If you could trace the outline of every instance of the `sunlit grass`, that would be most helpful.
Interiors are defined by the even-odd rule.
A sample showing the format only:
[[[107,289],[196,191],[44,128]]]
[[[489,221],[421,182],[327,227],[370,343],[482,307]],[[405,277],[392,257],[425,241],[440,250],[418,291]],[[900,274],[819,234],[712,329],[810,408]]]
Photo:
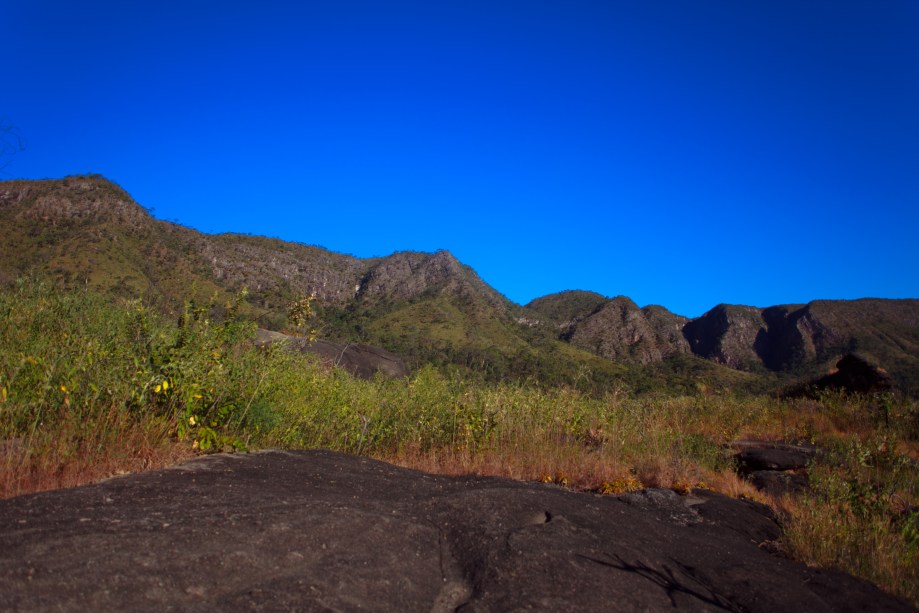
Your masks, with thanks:
[[[701,392],[689,395],[609,393],[598,397],[570,388],[543,388],[531,383],[480,383],[425,366],[406,380],[358,380],[300,354],[254,346],[254,326],[233,321],[233,304],[225,305],[230,319],[211,322],[209,306],[188,305],[180,323],[163,321],[138,302],[111,303],[89,292],[62,292],[45,282],[26,280],[0,294],[0,497],[97,480],[118,473],[162,466],[200,452],[264,447],[323,448],[375,457],[401,465],[444,474],[479,474],[555,483],[575,489],[614,494],[642,487],[665,487],[682,492],[701,487],[773,503],[786,525],[786,550],[807,563],[843,568],[919,603],[917,564],[917,517],[909,511],[919,498],[916,464],[919,435],[917,403],[909,399],[826,396],[818,400],[780,400],[770,397]],[[815,442],[828,452],[811,469],[813,490],[799,499],[768,500],[735,474],[729,443],[742,439]]]

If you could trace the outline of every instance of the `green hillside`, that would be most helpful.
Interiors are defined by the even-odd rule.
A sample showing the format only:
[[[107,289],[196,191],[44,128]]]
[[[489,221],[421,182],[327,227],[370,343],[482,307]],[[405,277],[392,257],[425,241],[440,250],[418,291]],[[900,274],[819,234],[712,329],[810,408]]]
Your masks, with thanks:
[[[919,300],[817,301],[804,306],[761,308],[722,305],[691,321],[658,306],[640,307],[626,297],[607,298],[593,292],[569,291],[536,299],[525,307],[512,303],[445,250],[434,253],[398,252],[386,257],[363,259],[279,239],[239,234],[208,235],[170,222],[156,220],[125,191],[101,176],[72,176],[61,180],[0,182],[0,218],[6,237],[0,244],[0,284],[33,274],[54,278],[63,287],[88,287],[116,299],[139,297],[163,313],[175,318],[188,300],[223,305],[246,289],[239,313],[265,328],[279,330],[287,326],[286,306],[299,297],[314,295],[317,318],[312,323],[322,337],[343,343],[362,342],[397,352],[412,369],[428,364],[487,381],[528,380],[547,385],[568,385],[594,391],[618,389],[683,391],[689,389],[759,391],[787,383],[791,378],[824,372],[847,352],[858,352],[887,369],[903,389],[919,391]]]

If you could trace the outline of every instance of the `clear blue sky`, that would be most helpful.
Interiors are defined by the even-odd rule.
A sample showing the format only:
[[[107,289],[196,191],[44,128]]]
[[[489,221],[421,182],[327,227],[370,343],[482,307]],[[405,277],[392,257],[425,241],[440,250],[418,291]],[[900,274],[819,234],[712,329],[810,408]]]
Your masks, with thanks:
[[[0,74],[0,118],[16,125],[27,145],[3,171],[5,178],[54,178],[93,171],[114,180],[157,215],[208,232],[232,231],[275,236],[361,256],[446,248],[516,303],[564,289],[588,289],[696,316],[720,302],[763,306],[822,298],[919,297],[919,1],[806,0],[455,1],[177,2],[0,0],[0,38],[5,53]]]

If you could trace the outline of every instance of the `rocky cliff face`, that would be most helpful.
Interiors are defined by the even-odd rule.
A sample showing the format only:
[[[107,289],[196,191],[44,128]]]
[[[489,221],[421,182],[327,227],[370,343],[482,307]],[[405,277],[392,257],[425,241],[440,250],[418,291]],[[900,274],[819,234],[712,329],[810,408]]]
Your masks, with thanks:
[[[433,254],[416,252],[401,252],[382,259],[368,269],[360,281],[356,295],[359,300],[370,304],[381,301],[410,301],[433,292],[444,292],[454,295],[471,296],[476,293],[477,274],[464,267],[449,251],[440,251]]]
[[[608,359],[621,362],[656,363],[678,354],[689,353],[738,370],[809,374],[824,372],[843,356],[855,351],[886,368],[900,388],[919,390],[919,300],[866,299],[847,301],[816,301],[803,305],[784,305],[765,308],[721,304],[692,321],[660,307],[650,306],[640,309],[629,299],[622,297],[610,299],[589,292],[564,292],[535,300],[527,306],[556,324],[560,338]]]
[[[137,230],[146,230],[152,220],[146,211],[118,186],[100,177],[92,176],[78,176],[56,181],[10,181],[0,183],[0,209],[6,215],[10,215],[21,221],[35,221],[43,223],[46,228],[55,228],[61,224],[80,225],[105,221],[114,223]]]
[[[689,322],[684,327],[683,332],[693,352],[699,356],[733,368],[746,370],[762,363],[755,348],[758,339],[765,332],[765,323],[758,308],[722,304],[717,306],[700,317]]]
[[[607,302],[593,313],[576,323],[568,323],[568,328],[563,334],[563,338],[575,345],[591,351],[610,360],[633,362],[644,364],[658,362],[675,353],[685,353],[689,351],[688,345],[680,334],[680,318],[659,307],[654,307],[648,310],[641,309],[631,300],[625,297],[617,297]]]
[[[312,294],[324,304],[342,307],[348,304],[356,295],[361,278],[370,262],[350,256],[333,253],[317,247],[264,238],[233,234],[212,236],[200,235],[196,238],[200,246],[200,251],[215,279],[233,288],[245,287],[258,294],[290,288],[300,294]]]
[[[815,301],[802,306],[798,305],[777,306],[764,309],[721,305],[685,325],[684,332],[695,354],[736,368],[747,369],[763,367],[776,371],[793,371],[813,365],[820,366],[832,363],[852,351],[860,352],[884,363],[914,362],[919,354],[919,300],[903,300],[863,299],[850,301]]]
[[[372,305],[384,301],[412,300],[434,290],[457,294],[478,295],[496,305],[506,301],[448,252],[426,253],[401,252],[385,258],[362,259],[307,245],[263,237],[238,234],[207,235],[179,225],[155,219],[118,186],[101,177],[91,176],[49,181],[12,181],[0,183],[0,218],[11,235],[29,247],[10,251],[0,269],[9,278],[25,271],[34,260],[53,261],[58,252],[69,252],[75,257],[63,267],[88,277],[105,260],[115,259],[117,266],[101,266],[105,268],[123,268],[124,275],[143,276],[150,261],[162,264],[151,268],[171,268],[182,262],[189,277],[186,284],[215,285],[232,292],[247,287],[254,300],[269,308],[278,306],[281,297],[313,293],[322,305],[344,309],[356,300]],[[118,253],[112,253],[112,244],[100,244],[100,237],[117,236],[154,242],[125,243],[116,247]],[[93,262],[83,260],[80,255],[92,252],[99,253]],[[22,253],[42,256],[20,263]]]

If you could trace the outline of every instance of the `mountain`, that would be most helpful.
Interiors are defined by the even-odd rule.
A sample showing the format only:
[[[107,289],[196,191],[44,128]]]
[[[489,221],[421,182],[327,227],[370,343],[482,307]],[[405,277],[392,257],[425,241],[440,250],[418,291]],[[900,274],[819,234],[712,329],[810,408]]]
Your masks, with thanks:
[[[592,351],[603,357],[615,361],[636,362],[642,364],[661,361],[665,358],[678,353],[689,353],[689,348],[681,333],[682,324],[686,320],[659,307],[655,309],[640,309],[630,298],[619,296],[602,304],[592,313],[566,330],[561,337],[575,345]]]
[[[766,308],[720,305],[692,321],[657,305],[640,308],[627,297],[608,298],[592,292],[570,291],[539,298],[525,307],[512,303],[449,253],[398,252],[386,257],[358,258],[313,246],[242,234],[210,235],[154,218],[120,187],[97,174],[56,180],[0,182],[0,222],[6,233],[0,247],[0,284],[32,272],[51,276],[67,286],[87,286],[115,297],[138,297],[173,317],[187,300],[227,302],[244,288],[248,289],[240,312],[272,331],[286,327],[286,307],[294,299],[312,293],[316,300],[320,336],[339,343],[360,342],[399,353],[411,369],[430,364],[489,379],[528,379],[550,385],[567,384],[596,390],[626,387],[635,390],[692,389],[697,385],[751,390],[776,384],[774,373],[790,376],[817,373],[845,353],[856,352],[888,369],[896,383],[915,389],[919,364],[919,300],[824,301]]]
[[[658,306],[639,307],[626,297],[607,299],[584,292],[563,292],[535,300],[527,306],[554,323],[558,337],[612,360],[652,364],[676,355],[691,354],[733,369],[756,373],[779,373],[789,377],[804,377],[829,372],[842,357],[851,354],[886,369],[899,388],[914,393],[919,392],[919,299],[816,300],[805,305],[782,305],[765,308],[720,304],[696,319],[684,318]]]
[[[578,382],[588,388],[603,389],[615,386],[640,387],[649,377],[627,366],[615,364],[556,339],[552,333],[527,323],[525,309],[508,301],[448,252],[428,253],[402,252],[383,258],[357,258],[316,247],[262,237],[237,234],[208,235],[176,224],[155,219],[120,187],[99,176],[73,176],[61,180],[0,182],[0,219],[5,235],[0,245],[0,283],[8,283],[25,274],[36,273],[52,277],[69,287],[88,287],[115,297],[139,297],[169,316],[176,316],[187,299],[203,303],[213,299],[218,307],[246,287],[248,293],[240,312],[268,329],[281,330],[287,325],[286,306],[300,296],[314,294],[318,313],[317,326],[323,338],[344,343],[362,342],[398,352],[413,369],[429,362],[490,379],[530,378],[550,384]]]

